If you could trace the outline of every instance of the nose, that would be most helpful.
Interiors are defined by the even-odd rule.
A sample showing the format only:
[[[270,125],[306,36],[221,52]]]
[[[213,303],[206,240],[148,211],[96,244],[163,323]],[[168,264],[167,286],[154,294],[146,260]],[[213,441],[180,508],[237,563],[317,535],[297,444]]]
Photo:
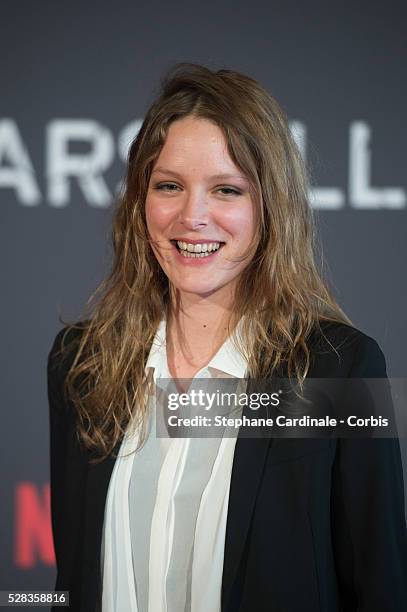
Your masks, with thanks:
[[[195,193],[186,194],[184,202],[179,214],[179,223],[185,227],[185,228],[194,230],[199,229],[208,225],[209,212],[204,192],[199,193],[195,192]]]

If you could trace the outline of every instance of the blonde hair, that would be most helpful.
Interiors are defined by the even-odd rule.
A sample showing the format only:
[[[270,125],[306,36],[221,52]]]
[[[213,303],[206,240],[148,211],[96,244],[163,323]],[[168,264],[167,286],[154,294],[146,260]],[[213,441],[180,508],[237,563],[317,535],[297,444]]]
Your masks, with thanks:
[[[146,225],[145,202],[152,168],[164,143],[170,123],[188,116],[210,120],[222,129],[232,160],[248,178],[257,202],[258,229],[255,253],[239,278],[230,329],[242,318],[241,334],[235,342],[248,360],[248,372],[251,377],[266,377],[281,370],[301,381],[306,377],[310,362],[309,335],[324,320],[351,323],[334,299],[315,262],[315,235],[312,211],[308,201],[308,181],[302,158],[292,136],[284,113],[275,99],[255,80],[238,72],[225,69],[213,71],[204,66],[183,63],[175,66],[162,81],[161,92],[148,111],[140,130],[130,147],[124,190],[115,210],[113,229],[114,257],[110,273],[88,300],[81,322],[60,321],[67,326],[65,336],[75,329],[75,353],[64,383],[64,390],[74,404],[78,414],[78,436],[86,448],[96,451],[100,461],[113,451],[132,417],[145,429],[148,407],[146,399],[149,382],[145,372],[145,365],[159,322],[171,315],[170,285],[152,250]]]

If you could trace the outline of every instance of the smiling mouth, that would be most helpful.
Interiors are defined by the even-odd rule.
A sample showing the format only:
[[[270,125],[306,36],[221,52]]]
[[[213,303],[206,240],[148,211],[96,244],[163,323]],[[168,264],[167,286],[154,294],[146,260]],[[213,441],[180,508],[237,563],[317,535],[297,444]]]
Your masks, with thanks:
[[[178,240],[171,240],[171,242],[175,247],[181,255],[187,258],[203,258],[208,257],[218,251],[224,246],[225,242],[216,242],[196,243],[194,244]]]

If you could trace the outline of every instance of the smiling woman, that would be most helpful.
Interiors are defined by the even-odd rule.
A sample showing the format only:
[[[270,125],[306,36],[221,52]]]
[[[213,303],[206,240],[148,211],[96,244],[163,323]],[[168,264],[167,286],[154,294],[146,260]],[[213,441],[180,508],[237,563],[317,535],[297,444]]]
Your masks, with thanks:
[[[58,333],[49,355],[48,372],[51,436],[51,512],[58,572],[56,590],[70,590],[70,606],[73,610],[112,612],[339,612],[400,612],[407,609],[407,538],[404,511],[403,477],[398,439],[271,439],[265,434],[192,438],[158,435],[156,427],[165,414],[164,398],[171,383],[184,392],[202,379],[231,379],[253,391],[254,380],[285,376],[303,384],[306,378],[387,377],[384,357],[376,342],[352,326],[319,273],[314,254],[314,230],[305,169],[284,114],[275,99],[254,79],[232,70],[213,71],[203,66],[182,63],[169,72],[130,149],[124,192],[115,211],[113,234],[114,258],[111,272],[91,299],[81,321],[69,323]]]
[[[146,199],[146,212],[147,226],[154,252],[171,285],[189,296],[185,298],[191,300],[191,295],[200,296],[198,302],[202,303],[204,296],[217,295],[217,302],[225,308],[232,308],[232,301],[239,275],[253,258],[258,240],[255,230],[255,204],[249,188],[250,183],[231,159],[222,130],[211,121],[191,116],[172,122],[167,137],[153,170]]]

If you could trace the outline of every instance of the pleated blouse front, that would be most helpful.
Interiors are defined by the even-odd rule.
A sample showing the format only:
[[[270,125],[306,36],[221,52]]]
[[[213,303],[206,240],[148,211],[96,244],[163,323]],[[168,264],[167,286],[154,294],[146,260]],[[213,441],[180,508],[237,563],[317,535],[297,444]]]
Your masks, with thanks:
[[[129,428],[124,437],[110,480],[106,503],[102,544],[102,571],[103,581],[102,612],[220,612],[220,601],[225,537],[230,481],[236,439],[236,435],[218,438],[161,438],[156,436],[156,411],[161,407],[150,399],[148,433],[146,441],[137,452],[132,452],[137,444],[137,432]],[[194,378],[245,377],[247,364],[241,353],[237,351],[229,337],[207,365],[198,372]],[[154,385],[159,386],[172,377],[168,370],[165,341],[167,324],[162,320],[158,329],[145,368],[153,368]]]

